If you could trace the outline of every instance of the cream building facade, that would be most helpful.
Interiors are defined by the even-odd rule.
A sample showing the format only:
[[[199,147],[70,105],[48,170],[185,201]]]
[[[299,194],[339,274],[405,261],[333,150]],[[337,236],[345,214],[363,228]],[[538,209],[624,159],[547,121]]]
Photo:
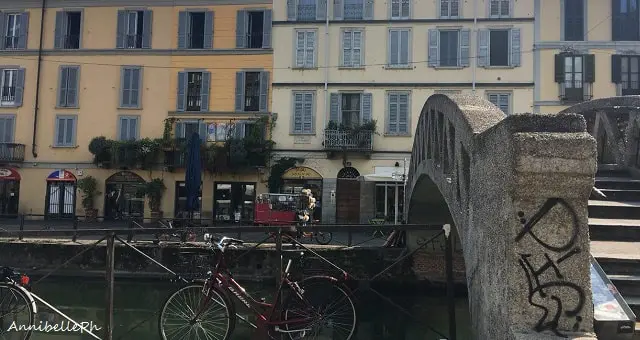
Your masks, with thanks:
[[[492,0],[330,0],[276,0],[273,4],[274,63],[273,68],[273,110],[279,117],[274,132],[280,157],[295,157],[304,159],[296,174],[288,177],[284,190],[293,191],[307,185],[320,197],[323,223],[365,223],[375,218],[394,222],[402,219],[402,174],[408,164],[418,117],[426,98],[435,93],[475,93],[492,101],[506,113],[531,112],[534,86],[534,62],[532,50],[534,34],[534,1]]]

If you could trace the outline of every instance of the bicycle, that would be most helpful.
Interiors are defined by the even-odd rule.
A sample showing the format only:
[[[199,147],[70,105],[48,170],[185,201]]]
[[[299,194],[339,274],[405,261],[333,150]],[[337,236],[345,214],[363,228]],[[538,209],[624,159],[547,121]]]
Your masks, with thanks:
[[[213,241],[211,235],[205,233],[205,241],[217,254],[213,270],[207,273],[207,278],[204,282],[194,281],[179,289],[167,298],[161,310],[159,321],[159,331],[163,340],[182,339],[197,339],[228,340],[234,332],[237,317],[248,323],[255,328],[266,332],[270,339],[286,336],[290,340],[308,339],[327,334],[322,327],[327,326],[331,329],[330,333],[331,339],[348,340],[352,338],[356,329],[357,316],[350,290],[336,278],[329,276],[311,276],[299,281],[290,281],[290,271],[293,260],[289,259],[278,286],[273,303],[255,300],[240,284],[236,282],[226,264],[225,251],[243,245],[243,241],[238,239],[223,237],[217,242]],[[237,314],[231,296],[243,304],[257,317],[257,326]],[[326,316],[330,313],[344,312],[342,316]],[[185,305],[185,310],[174,310]],[[324,300],[323,304],[316,299]],[[218,311],[222,314],[215,316]],[[340,307],[341,302],[345,303]]]
[[[17,272],[13,269],[8,267],[0,267],[0,338],[10,340],[26,340],[30,339],[32,331],[30,326],[34,325],[37,308],[36,303],[31,295],[29,286],[30,280],[28,276]]]

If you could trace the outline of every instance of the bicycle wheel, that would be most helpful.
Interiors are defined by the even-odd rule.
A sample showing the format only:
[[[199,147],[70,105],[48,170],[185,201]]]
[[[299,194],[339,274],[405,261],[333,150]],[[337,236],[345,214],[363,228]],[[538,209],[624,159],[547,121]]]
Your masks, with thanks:
[[[193,339],[228,340],[235,327],[235,312],[233,304],[224,293],[216,285],[212,285],[207,297],[203,292],[204,284],[191,284],[178,290],[167,299],[162,308],[159,320],[159,329],[163,340],[186,340]],[[194,320],[197,311],[201,311],[198,318]]]
[[[355,333],[357,319],[355,305],[347,288],[326,278],[310,277],[297,283],[303,290],[303,300],[293,293],[283,305],[283,321],[290,323],[285,323],[285,327],[291,340],[311,339],[320,340],[350,340]]]
[[[321,245],[326,245],[330,243],[332,239],[332,233],[330,232],[319,232],[315,235],[316,241],[317,243]]]
[[[11,284],[0,283],[0,339],[5,340],[28,340],[31,336],[32,331],[30,326],[34,324],[35,315],[36,313],[34,300],[22,288]]]

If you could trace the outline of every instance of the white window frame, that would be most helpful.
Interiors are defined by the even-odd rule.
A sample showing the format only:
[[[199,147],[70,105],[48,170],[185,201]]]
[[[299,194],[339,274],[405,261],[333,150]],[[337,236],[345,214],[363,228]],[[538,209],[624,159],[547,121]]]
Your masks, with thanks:
[[[461,7],[460,0],[438,0],[438,14],[440,18],[447,19],[453,19],[460,18],[462,17],[461,13],[462,9]],[[454,1],[458,3],[458,11],[457,15],[451,15],[451,3]],[[442,11],[443,5],[446,5],[447,9],[447,15],[445,16],[442,15]]]
[[[387,67],[392,68],[410,68],[412,65],[412,30],[409,28],[392,28],[388,30],[387,38],[388,40],[387,51],[388,49],[387,58]],[[404,30],[408,32],[407,47],[407,63],[405,64],[397,63],[399,64],[391,64],[391,57],[393,52],[391,48],[391,35],[394,31],[398,32],[398,40],[399,38],[398,47],[398,51],[395,52],[398,54],[398,62],[400,62],[402,48],[401,43],[401,34]]]
[[[10,69],[2,69],[1,79],[0,83],[2,87],[3,90],[4,88],[5,87],[16,87],[16,85],[18,69],[8,68]],[[6,101],[2,100],[1,105],[4,106],[11,106],[15,104],[15,88],[14,91],[14,101]],[[9,84],[6,84],[6,78],[8,74],[9,76]]]
[[[365,49],[365,29],[360,27],[349,27],[347,28],[342,28],[340,36],[340,68],[346,68],[359,69],[364,68],[365,61],[365,57],[364,53]],[[360,60],[358,65],[354,65],[352,57],[351,59],[352,61],[349,65],[345,64],[344,55],[345,51],[344,46],[344,36],[348,31],[351,35],[351,39],[352,43],[355,32],[359,32],[361,37],[360,40]],[[353,57],[353,49],[354,51],[353,44],[350,50]]]
[[[385,196],[384,197],[384,215],[385,219],[390,215],[387,204],[388,196],[388,192],[387,187],[394,187],[394,191],[395,195],[394,199],[395,203],[396,211],[394,212],[396,220],[393,222],[401,223],[404,212],[399,209],[400,202],[404,200],[404,195],[400,195],[400,189],[405,187],[404,186],[403,182],[385,182],[381,183],[376,183],[376,188],[374,192],[374,214],[377,214],[377,204],[379,198],[377,194],[377,187],[384,187]],[[405,204],[407,202],[402,202]]]
[[[442,65],[442,61],[439,60],[438,65],[439,68],[456,68],[461,67],[461,50],[460,46],[461,38],[461,29],[456,27],[448,28],[444,27],[438,29],[438,53],[437,58],[440,59],[441,54],[442,44],[441,45],[442,40],[441,38],[443,32],[456,32],[457,36],[456,62],[456,65]]]
[[[412,14],[412,0],[388,0],[389,4],[389,18],[393,20],[406,20],[411,18]],[[408,13],[405,14],[407,15],[403,15],[402,11],[403,7],[403,3],[408,3]],[[393,16],[394,12],[393,10],[395,5],[399,6],[398,11],[399,15],[397,16]]]
[[[317,68],[318,33],[318,29],[295,29],[294,32],[294,68],[300,69]],[[304,45],[302,49],[304,50],[303,57],[303,61],[301,66],[298,62],[298,50],[300,49],[298,45],[298,36],[300,33],[304,34]],[[313,33],[314,40],[312,48],[312,52],[307,45],[307,33]],[[310,52],[312,55],[312,65],[307,65],[308,55]]]
[[[512,105],[513,101],[513,94],[512,92],[498,91],[487,91],[486,94],[486,99],[490,102],[491,102],[495,105],[507,115],[511,115],[513,111]],[[507,96],[507,103],[508,107],[507,109],[508,113],[503,111],[499,104],[501,95],[502,96]],[[491,96],[497,96],[497,103],[494,103],[490,100]]]
[[[512,0],[488,0],[487,3],[487,17],[492,18],[508,18],[513,16],[514,8],[514,1]],[[491,8],[493,3],[494,3],[497,2],[498,4],[498,14],[494,16],[491,12]],[[502,12],[502,7],[505,2],[509,5],[509,10],[508,14],[501,14]]]

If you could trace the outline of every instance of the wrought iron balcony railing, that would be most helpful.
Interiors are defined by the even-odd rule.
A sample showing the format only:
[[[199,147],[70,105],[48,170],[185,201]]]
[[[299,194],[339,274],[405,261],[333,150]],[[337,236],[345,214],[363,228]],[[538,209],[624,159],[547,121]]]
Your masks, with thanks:
[[[142,35],[140,34],[129,34],[125,35],[125,48],[142,48]]]
[[[65,35],[63,38],[63,48],[66,49],[79,49],[80,47],[80,36],[78,35]]]
[[[23,162],[25,154],[25,144],[9,143],[0,143],[0,162]]]
[[[3,86],[2,88],[1,86],[0,101],[3,103],[13,103],[15,100],[15,94],[16,90],[15,86]]]
[[[340,150],[363,151],[371,151],[373,148],[373,131],[364,130],[360,131],[355,131],[332,129],[326,129],[324,133],[324,150]]]

